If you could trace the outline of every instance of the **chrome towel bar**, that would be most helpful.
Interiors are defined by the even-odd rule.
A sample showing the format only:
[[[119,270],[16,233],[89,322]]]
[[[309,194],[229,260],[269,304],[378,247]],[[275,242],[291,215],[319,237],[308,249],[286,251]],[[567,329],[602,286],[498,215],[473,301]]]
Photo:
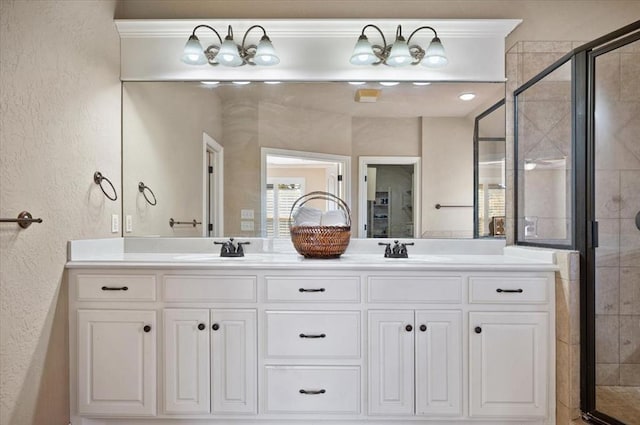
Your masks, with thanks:
[[[176,221],[172,218],[170,218],[169,223],[170,227],[174,227],[174,225],[188,224],[194,226],[192,227],[196,227],[196,225],[199,225],[203,223],[196,221],[196,219],[195,219],[192,221]]]
[[[23,211],[19,213],[18,217],[14,219],[4,218],[0,218],[0,222],[12,223],[18,223],[19,226],[24,229],[28,228],[32,223],[41,223],[44,221],[40,218],[33,218],[31,214],[27,211]]]

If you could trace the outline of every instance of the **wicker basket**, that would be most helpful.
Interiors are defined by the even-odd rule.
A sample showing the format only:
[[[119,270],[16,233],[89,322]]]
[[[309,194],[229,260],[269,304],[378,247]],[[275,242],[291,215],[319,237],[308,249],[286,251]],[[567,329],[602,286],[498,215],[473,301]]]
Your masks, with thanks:
[[[350,242],[351,230],[351,219],[349,207],[343,200],[328,192],[316,191],[302,196],[295,201],[292,206],[289,217],[289,225],[292,242],[297,252],[307,258],[337,258],[344,253]],[[326,200],[335,202],[339,208],[345,212],[347,219],[347,226],[293,226],[292,216],[295,209],[301,207],[306,203],[315,199]]]

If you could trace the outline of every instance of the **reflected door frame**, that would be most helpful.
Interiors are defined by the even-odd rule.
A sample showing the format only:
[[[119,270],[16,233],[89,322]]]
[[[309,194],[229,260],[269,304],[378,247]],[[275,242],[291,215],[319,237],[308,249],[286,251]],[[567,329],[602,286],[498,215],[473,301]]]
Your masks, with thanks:
[[[335,186],[335,195],[345,201],[347,205],[351,207],[351,157],[343,155],[339,155],[322,153],[301,151],[285,149],[267,148],[263,147],[261,150],[261,190],[261,209],[260,213],[261,217],[261,233],[262,237],[266,237],[266,216],[267,184],[267,170],[268,166],[267,157],[272,156],[284,157],[294,159],[328,162],[336,162],[339,176],[335,182],[326,182]]]
[[[419,238],[422,232],[421,227],[421,158],[416,156],[361,156],[359,159],[359,166],[358,189],[359,196],[358,209],[358,238],[367,238],[367,230],[365,226],[368,222],[367,217],[367,168],[371,165],[413,165],[414,170],[413,179],[413,224],[414,222],[413,235],[414,238]]]
[[[214,139],[203,131],[203,182],[202,186],[203,190],[203,206],[202,215],[203,219],[202,232],[202,236],[207,237],[224,237],[224,201],[224,148]],[[210,165],[209,156],[213,157],[212,162],[213,172],[211,173],[209,169]]]

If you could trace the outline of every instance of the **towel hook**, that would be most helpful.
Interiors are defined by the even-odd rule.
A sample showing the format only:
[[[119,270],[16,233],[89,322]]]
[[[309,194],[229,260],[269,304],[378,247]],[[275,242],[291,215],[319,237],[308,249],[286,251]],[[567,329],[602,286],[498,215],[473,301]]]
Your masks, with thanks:
[[[94,182],[99,185],[103,193],[108,199],[112,201],[116,201],[117,199],[117,193],[115,188],[111,181],[106,177],[103,176],[101,172],[97,171],[94,174]],[[109,185],[110,185],[113,192],[113,197],[108,194],[107,193],[102,184],[102,182],[106,180]]]
[[[148,204],[154,206],[158,203],[157,202],[154,192],[147,186],[142,182],[139,182],[138,188],[139,192],[143,194],[144,197]],[[153,198],[153,203],[147,196],[146,191],[148,191]]]

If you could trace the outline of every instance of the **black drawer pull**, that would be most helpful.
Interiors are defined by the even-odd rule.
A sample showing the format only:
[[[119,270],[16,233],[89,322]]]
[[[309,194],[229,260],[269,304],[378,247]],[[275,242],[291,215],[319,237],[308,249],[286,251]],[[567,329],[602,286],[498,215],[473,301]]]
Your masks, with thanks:
[[[325,389],[315,390],[310,390],[300,389],[299,392],[300,394],[315,395],[327,393]]]
[[[299,288],[299,292],[303,293],[306,292],[325,292],[325,288],[313,289]]]
[[[199,325],[198,323],[198,329],[202,331],[202,329],[203,331],[206,327],[204,323],[200,323]]]
[[[495,292],[502,293],[523,293],[523,289],[503,289],[499,288],[495,290],[497,291]]]
[[[475,327],[474,331],[476,332],[474,333],[480,334],[482,332],[482,328],[478,326],[479,327]]]
[[[427,331],[427,326],[423,324],[421,325],[420,326],[420,331],[424,332]]]
[[[317,338],[325,338],[326,336],[327,335],[323,333],[321,334],[304,334],[302,333],[298,335],[301,338],[312,338],[310,339]]]
[[[212,329],[215,331],[219,330],[220,327],[218,323],[214,323],[212,326]]]
[[[149,333],[151,330],[151,326],[149,325],[145,325],[143,328],[143,329],[145,333]]]
[[[127,291],[129,288],[127,286],[119,287],[114,287],[102,286],[101,290],[102,289],[104,291]]]

